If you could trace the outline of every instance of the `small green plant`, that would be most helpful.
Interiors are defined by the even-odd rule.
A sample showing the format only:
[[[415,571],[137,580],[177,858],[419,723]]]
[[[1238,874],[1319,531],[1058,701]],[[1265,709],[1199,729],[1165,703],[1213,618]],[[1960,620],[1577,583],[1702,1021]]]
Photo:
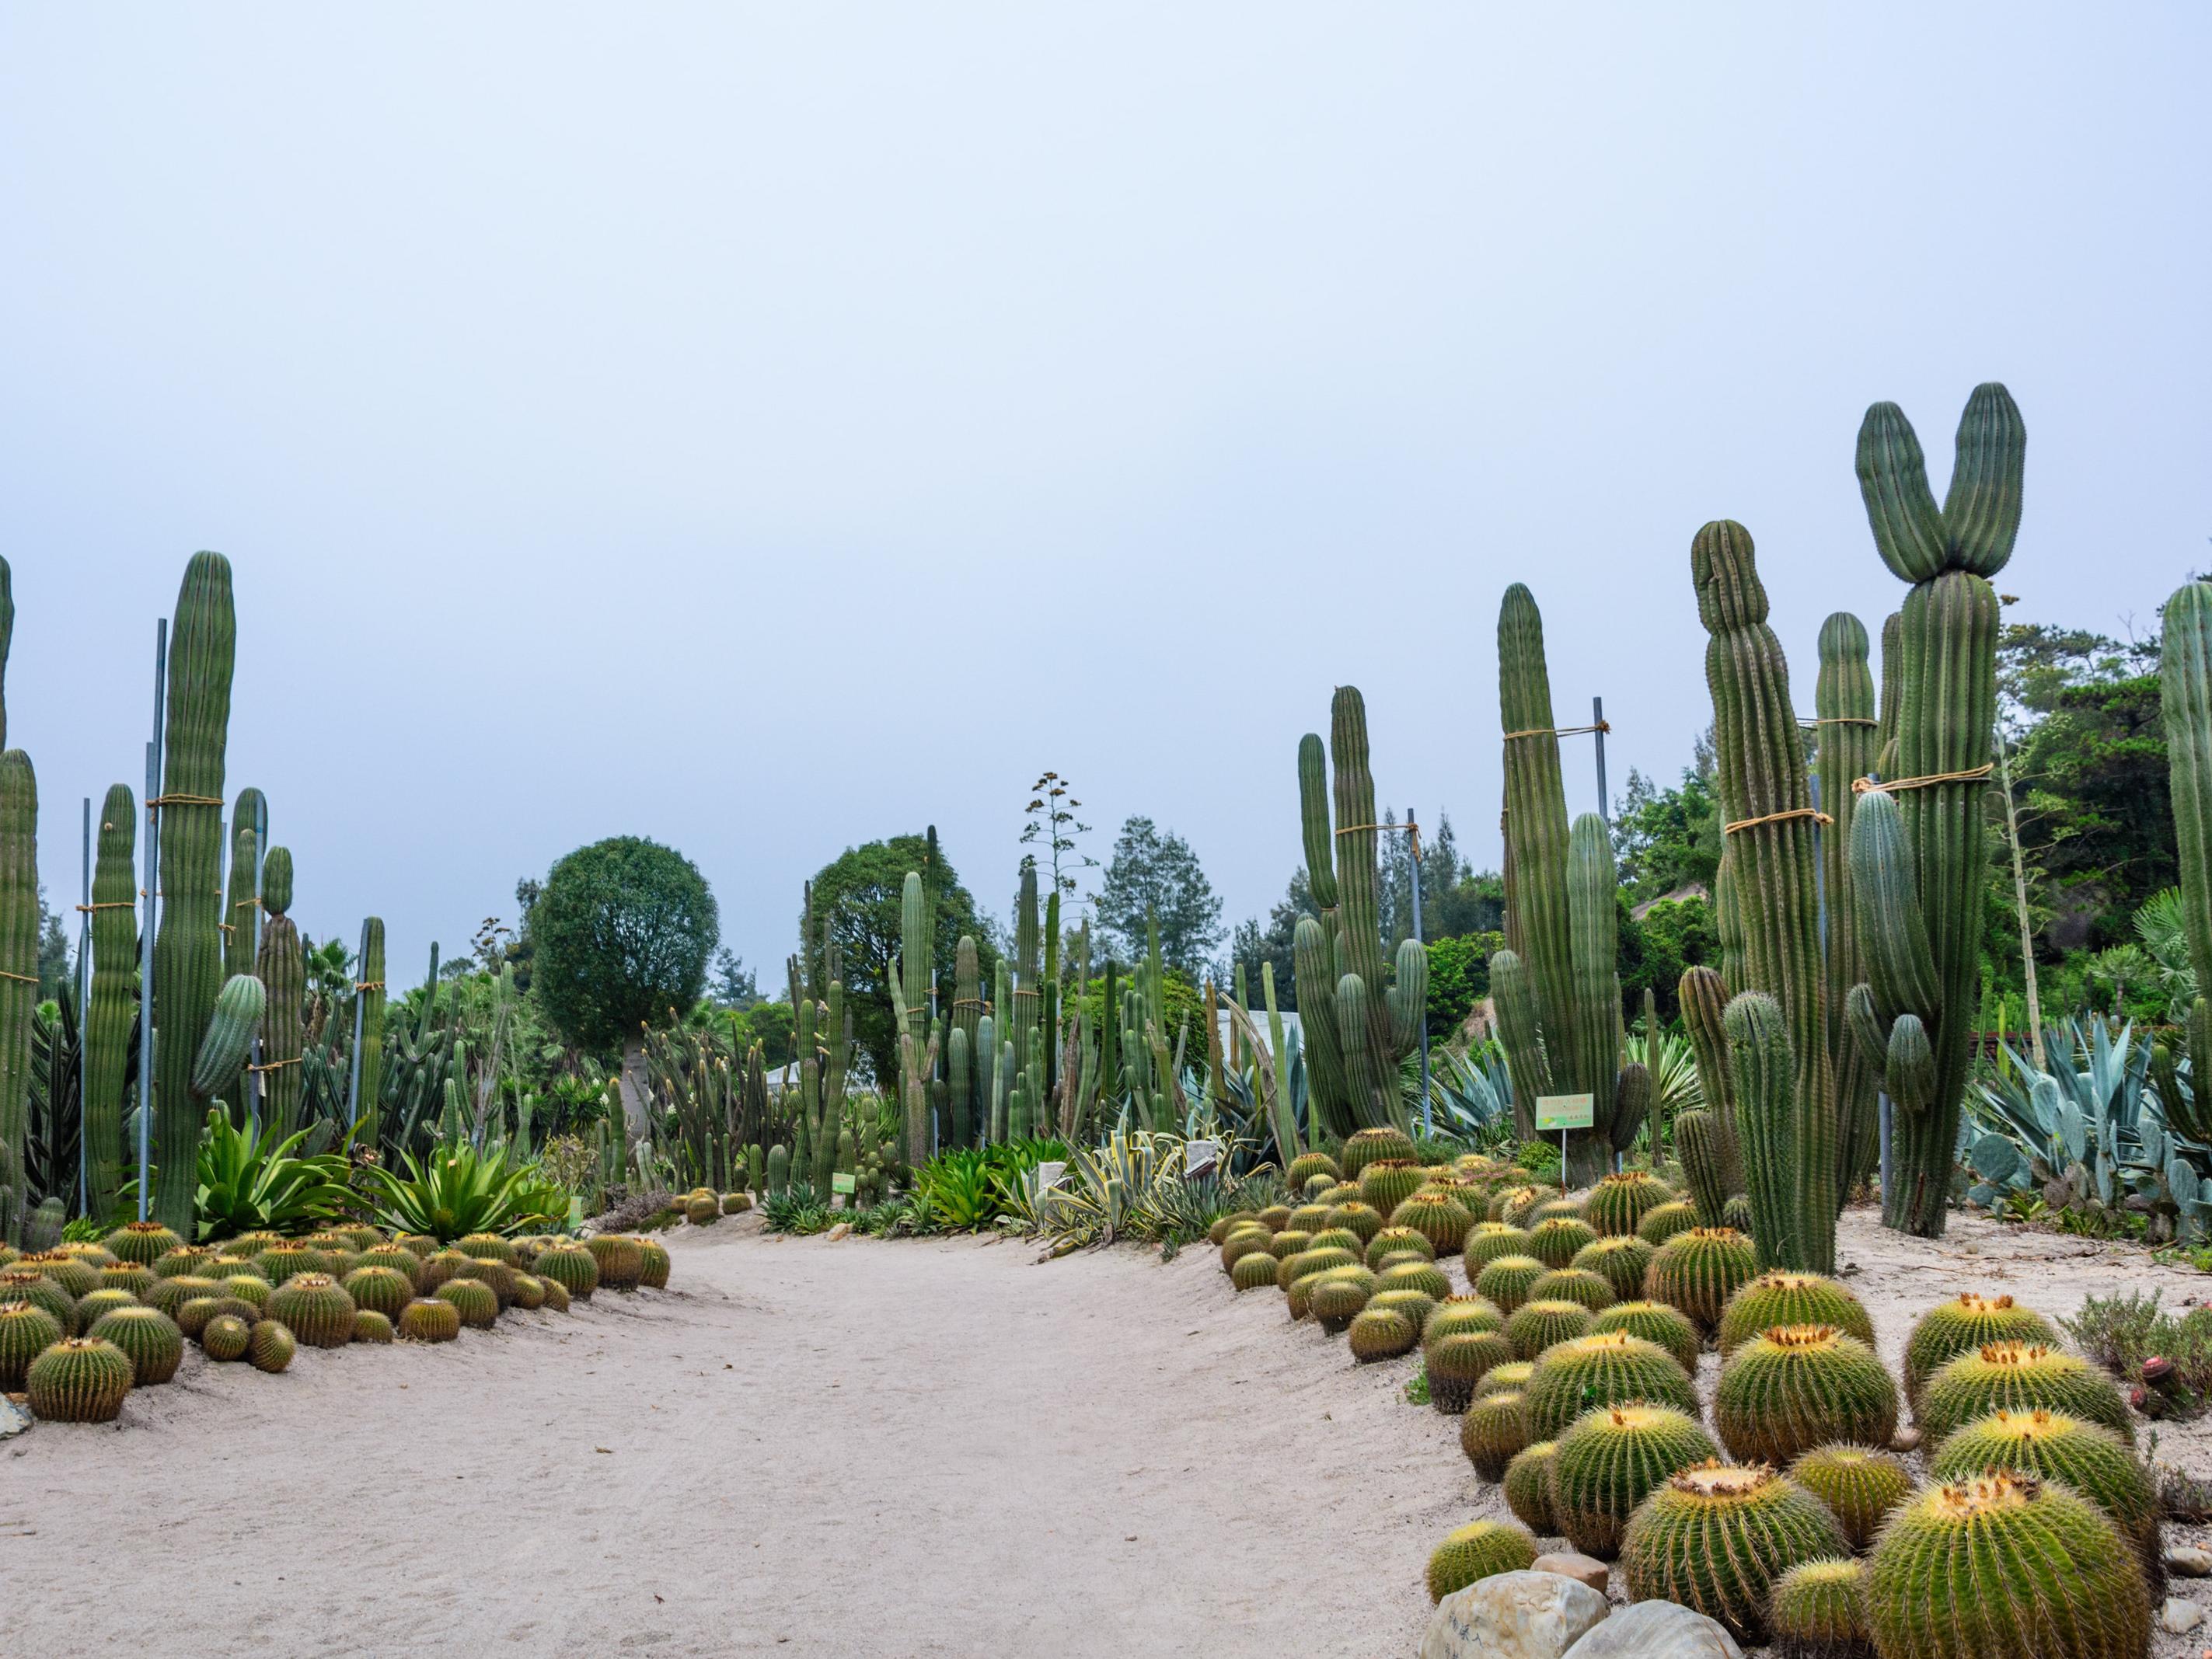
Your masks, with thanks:
[[[309,1139],[302,1130],[280,1140],[264,1138],[257,1126],[236,1129],[220,1107],[209,1109],[205,1134],[198,1148],[194,1237],[200,1242],[262,1231],[293,1233],[313,1230],[341,1215],[348,1196],[349,1160],[340,1152],[301,1156],[297,1150]]]
[[[1431,1403],[1431,1388],[1425,1361],[1404,1386],[1403,1394],[1407,1403],[1416,1406],[1426,1406]]]
[[[384,1170],[374,1170],[380,1218],[391,1228],[450,1241],[474,1233],[507,1235],[551,1229],[567,1222],[572,1194],[552,1182],[539,1168],[516,1164],[505,1146],[483,1152],[465,1143],[434,1152],[425,1165],[410,1153],[404,1155],[404,1175]]]

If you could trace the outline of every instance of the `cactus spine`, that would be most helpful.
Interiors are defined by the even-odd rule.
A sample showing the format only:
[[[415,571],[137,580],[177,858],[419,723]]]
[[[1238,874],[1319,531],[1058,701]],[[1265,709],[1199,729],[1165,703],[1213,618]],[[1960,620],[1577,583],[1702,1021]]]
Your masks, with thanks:
[[[305,994],[304,958],[298,931],[288,914],[293,899],[294,866],[288,848],[270,847],[263,862],[263,906],[265,915],[257,959],[257,972],[268,993],[262,1030],[264,1114],[269,1130],[281,1139],[295,1129],[301,1091],[300,1062],[303,1044],[302,1012]]]
[[[162,800],[158,805],[158,866],[161,902],[155,947],[155,983],[154,1147],[160,1175],[152,1215],[181,1234],[189,1234],[193,1222],[194,1174],[202,1121],[190,1088],[197,1055],[222,983],[222,791],[235,643],[235,620],[229,564],[219,553],[200,552],[189,562],[177,602],[168,658]]]
[[[1869,407],[1858,437],[1857,471],[1876,548],[1894,574],[1911,584],[1898,622],[1898,692],[1880,718],[1896,726],[1886,767],[1909,787],[1893,799],[1897,833],[1881,836],[1881,793],[1863,799],[1851,830],[1851,879],[1870,1005],[1851,1024],[1869,1066],[1898,1073],[1897,1035],[1911,1014],[1929,1044],[1925,1086],[1916,1103],[1899,1097],[1893,1137],[1893,1191],[1884,1192],[1885,1224],[1924,1237],[1942,1235],[1978,1000],[1986,859],[1983,802],[1992,755],[1998,601],[1988,581],[2008,560],[2019,525],[2026,429],[2005,387],[1993,382],[1977,386],[1960,420],[1952,482],[1942,510],[1934,503],[1917,436],[1895,404]],[[1927,973],[1901,976],[1903,964]]]
[[[137,946],[136,849],[137,801],[127,785],[112,785],[102,804],[92,893],[93,974],[83,1056],[82,1098],[89,1212],[100,1218],[113,1214],[123,1178],[125,1098],[130,1043],[137,1018]]]
[[[1747,1145],[1744,1170],[1764,1261],[1826,1273],[1832,1271],[1838,1195],[1836,1112],[1828,1042],[1826,979],[1819,925],[1817,825],[1784,653],[1767,620],[1768,603],[1748,532],[1731,520],[1706,525],[1692,541],[1692,568],[1701,621],[1710,635],[1705,672],[1714,708],[1718,800],[1726,823],[1738,921],[1743,931],[1743,978],[1730,989],[1767,993],[1773,1000],[1790,1069],[1780,1081],[1787,1094],[1759,1103],[1780,1157],[1767,1158]],[[1747,1139],[1753,1133],[1753,1103],[1741,1097],[1743,1072],[1738,1060],[1739,1111]]]

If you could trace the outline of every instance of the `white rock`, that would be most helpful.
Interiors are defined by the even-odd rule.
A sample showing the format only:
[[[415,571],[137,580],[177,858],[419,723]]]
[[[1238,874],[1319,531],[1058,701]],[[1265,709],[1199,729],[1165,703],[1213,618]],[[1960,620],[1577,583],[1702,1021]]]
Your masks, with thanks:
[[[1492,1576],[1446,1597],[1435,1611],[1419,1651],[1419,1659],[1561,1659],[1575,1644],[1607,1616],[1607,1600],[1583,1583],[1555,1574],[1518,1571]]]
[[[2193,1577],[2212,1577],[2212,1551],[2192,1546],[2173,1546],[2164,1553],[2164,1563],[2168,1571],[2177,1576]]]
[[[2178,1598],[2170,1598],[2165,1602],[2160,1615],[2160,1625],[2168,1632],[2178,1635],[2189,1632],[2203,1624],[2206,1617],[2205,1608],[2197,1603]]]
[[[1724,1627],[1704,1614],[1669,1601],[1649,1601],[1628,1606],[1585,1635],[1568,1652],[1564,1659],[1742,1659],[1741,1649]]]

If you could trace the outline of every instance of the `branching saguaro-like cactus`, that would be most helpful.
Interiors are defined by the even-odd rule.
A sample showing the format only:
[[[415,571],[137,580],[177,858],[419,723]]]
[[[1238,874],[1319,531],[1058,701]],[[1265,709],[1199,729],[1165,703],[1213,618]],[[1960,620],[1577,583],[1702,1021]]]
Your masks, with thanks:
[[[1544,1095],[1589,1093],[1594,1127],[1570,1136],[1566,1176],[1571,1185],[1589,1185],[1610,1169],[1613,1154],[1632,1145],[1650,1104],[1650,1079],[1642,1064],[1623,1064],[1620,995],[1616,969],[1618,941],[1617,871],[1605,822],[1592,813],[1567,823],[1540,613],[1528,588],[1515,583],[1504,596],[1498,625],[1500,706],[1504,734],[1509,949],[1493,954],[1490,970],[1501,1036],[1524,1130],[1533,1129],[1534,1103]]]
[[[1884,1195],[1885,1224],[1927,1237],[1942,1233],[1978,998],[1987,852],[1983,801],[1992,763],[1998,601],[1988,581],[2008,560],[2020,523],[2026,428],[2004,386],[1987,382],[1974,391],[1959,426],[1953,475],[1944,506],[1936,507],[1913,428],[1893,403],[1869,408],[1857,439],[1857,470],[1876,547],[1892,572],[1911,585],[1896,623],[1897,690],[1879,716],[1896,726],[1882,757],[1892,792],[1863,796],[1850,837],[1854,906],[1868,979],[1848,995],[1847,1018],[1869,1066],[1881,1067],[1899,1109],[1893,1133],[1893,1183]]]
[[[1302,829],[1310,891],[1320,916],[1302,918],[1293,936],[1293,962],[1316,1121],[1340,1137],[1365,1127],[1409,1127],[1396,1085],[1398,1060],[1418,1043],[1425,1010],[1428,961],[1422,946],[1410,939],[1401,944],[1387,974],[1381,933],[1376,813],[1364,699],[1356,687],[1344,686],[1334,693],[1328,759],[1317,733],[1302,738],[1298,757]]]
[[[158,860],[161,906],[154,952],[154,1023],[156,1031],[152,1103],[156,1185],[152,1216],[186,1237],[191,1233],[198,1149],[203,1121],[191,1089],[195,1061],[223,981],[222,815],[236,633],[230,566],[221,554],[200,551],[189,562],[176,605],[169,649],[161,800],[158,803]]]
[[[1742,981],[1729,990],[1767,992],[1779,1007],[1793,1063],[1787,1125],[1764,1124],[1781,1133],[1778,1158],[1745,1157],[1744,1167],[1763,1263],[1829,1273],[1834,1268],[1834,1220],[1840,1204],[1836,1172],[1837,1126],[1826,1025],[1826,988],[1820,928],[1816,814],[1783,650],[1767,621],[1768,603],[1748,532],[1731,520],[1708,523],[1693,539],[1691,568],[1701,619],[1709,635],[1705,672],[1714,707],[1717,791],[1723,817],[1737,916],[1744,938]],[[1738,1106],[1747,1139],[1753,1103],[1744,1097],[1738,1069]]]
[[[264,1097],[267,1130],[280,1139],[295,1129],[301,1091],[300,1063],[303,1042],[302,1015],[305,994],[304,957],[298,931],[288,913],[294,897],[295,865],[288,848],[270,847],[264,860],[262,901],[266,912],[257,961],[257,972],[269,994],[262,1028]]]
[[[135,866],[137,803],[128,785],[110,787],[102,805],[92,891],[93,971],[84,1048],[82,1094],[89,1214],[101,1218],[113,1214],[123,1180],[125,1101],[131,1039],[137,1016],[138,936],[136,899],[137,882]]]
[[[1874,1170],[1878,1157],[1878,1075],[1850,1032],[1844,1006],[1850,988],[1863,978],[1850,876],[1849,836],[1858,797],[1852,786],[1876,768],[1880,731],[1866,629],[1855,616],[1838,611],[1825,620],[1819,637],[1820,670],[1816,687],[1817,744],[1815,759],[1821,807],[1834,821],[1821,836],[1828,1039],[1838,1123],[1837,1180],[1839,1202]]]

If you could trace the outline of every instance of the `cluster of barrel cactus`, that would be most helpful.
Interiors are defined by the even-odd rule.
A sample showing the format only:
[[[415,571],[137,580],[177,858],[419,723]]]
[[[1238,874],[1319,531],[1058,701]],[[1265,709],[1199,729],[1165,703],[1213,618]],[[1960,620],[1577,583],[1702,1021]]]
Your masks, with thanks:
[[[177,1375],[188,1341],[216,1362],[245,1359],[263,1371],[283,1371],[301,1346],[331,1350],[360,1342],[452,1341],[464,1328],[489,1328],[511,1308],[562,1311],[599,1290],[665,1287],[671,1266],[667,1251],[652,1239],[626,1236],[467,1236],[448,1248],[423,1235],[388,1236],[372,1225],[344,1225],[296,1240],[249,1234],[205,1245],[185,1245],[171,1228],[152,1220],[126,1224],[100,1243],[77,1243],[27,1255],[0,1245],[0,1393],[24,1392],[35,1415],[57,1421],[112,1422],[131,1389],[167,1383]]]
[[[1794,1659],[1966,1659],[2001,1652],[2083,1659],[2141,1654],[2163,1574],[2156,1487],[2135,1449],[2128,1409],[2112,1378],[2062,1348],[2050,1321],[2008,1298],[1967,1292],[1926,1310],[1906,1334],[1901,1384],[1877,1357],[1869,1310],[1843,1282],[1801,1267],[1762,1267],[1753,1239],[1729,1228],[1653,1226],[1676,1201],[1647,1175],[1600,1183],[1574,1212],[1529,1194],[1533,1176],[1476,1156],[1430,1166],[1360,1148],[1347,1159],[1364,1169],[1411,1163],[1420,1182],[1363,1241],[1319,1205],[1224,1217],[1211,1234],[1234,1285],[1286,1290],[1291,1317],[1346,1339],[1356,1364],[1417,1352],[1430,1403],[1459,1419],[1460,1448],[1478,1478],[1498,1484],[1512,1518],[1473,1522],[1437,1543],[1427,1574],[1432,1599],[1529,1563],[1547,1537],[1619,1566],[1630,1599],[1671,1599],[1709,1615],[1747,1648],[1770,1641]],[[1631,1243],[1644,1253],[1638,1294],[1626,1297],[1596,1265],[1554,1268],[1528,1252],[1534,1230],[1563,1223],[1583,1236],[1571,1261],[1597,1264]],[[1450,1207],[1474,1218],[1513,1212],[1536,1227],[1471,1219],[1454,1255],[1415,1225]],[[1708,1341],[1721,1355],[1718,1382],[1703,1400],[1693,1379]],[[1899,1424],[1914,1412],[1928,1484],[1917,1480]]]

